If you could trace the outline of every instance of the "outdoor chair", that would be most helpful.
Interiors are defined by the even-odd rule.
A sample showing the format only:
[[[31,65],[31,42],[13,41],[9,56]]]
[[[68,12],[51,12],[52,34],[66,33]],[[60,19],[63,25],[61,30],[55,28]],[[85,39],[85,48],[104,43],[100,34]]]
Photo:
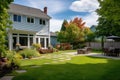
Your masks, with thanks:
[[[103,55],[106,56],[110,56],[110,53],[108,48],[103,48]]]
[[[114,56],[117,56],[118,58],[120,51],[120,49],[116,48],[114,51]]]
[[[86,54],[91,52],[91,48],[89,47],[85,47],[81,49],[79,49],[77,50],[77,54]]]

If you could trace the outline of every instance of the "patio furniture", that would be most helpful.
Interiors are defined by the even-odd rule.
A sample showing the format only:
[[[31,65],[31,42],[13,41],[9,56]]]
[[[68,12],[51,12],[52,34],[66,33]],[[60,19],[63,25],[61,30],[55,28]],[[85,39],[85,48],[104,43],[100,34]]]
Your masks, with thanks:
[[[119,56],[120,50],[120,49],[116,48],[113,49],[105,48],[103,50],[103,55],[108,56],[117,56],[115,57]]]
[[[114,56],[118,57],[120,52],[120,49],[119,48],[115,48],[113,56]]]
[[[91,48],[89,47],[84,47],[86,48],[79,49],[77,50],[77,54],[86,54],[91,52]]]
[[[103,48],[103,55],[105,56],[109,56],[110,54],[108,53],[110,53],[108,48]]]

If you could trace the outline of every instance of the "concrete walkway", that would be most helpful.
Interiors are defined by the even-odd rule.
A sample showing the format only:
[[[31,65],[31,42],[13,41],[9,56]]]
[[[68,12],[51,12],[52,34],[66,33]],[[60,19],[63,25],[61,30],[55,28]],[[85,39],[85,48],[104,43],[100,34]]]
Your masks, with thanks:
[[[13,80],[11,79],[15,76],[5,76],[0,79],[1,80]]]
[[[109,56],[105,56],[99,53],[95,53],[83,54],[77,54],[77,52],[73,52],[69,53],[64,53],[67,54],[78,56],[88,56],[97,57],[104,58],[108,58],[118,60],[120,60],[120,56],[118,57]]]
[[[85,56],[99,57],[102,58],[107,58],[111,59],[120,60],[120,57],[109,56],[105,56],[102,54],[95,53],[91,53]]]
[[[99,53],[95,53],[83,54],[77,54],[77,52],[71,52],[67,53],[64,54],[67,54],[77,56],[90,56],[95,57],[108,58],[118,60],[120,60],[120,56],[118,57],[109,56],[105,56]]]

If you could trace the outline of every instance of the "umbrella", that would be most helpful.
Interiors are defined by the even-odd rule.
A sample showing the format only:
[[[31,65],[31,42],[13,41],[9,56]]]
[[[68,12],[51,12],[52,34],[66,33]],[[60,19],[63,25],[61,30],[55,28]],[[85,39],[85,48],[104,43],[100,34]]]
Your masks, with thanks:
[[[118,36],[108,36],[107,39],[120,39],[120,37]]]

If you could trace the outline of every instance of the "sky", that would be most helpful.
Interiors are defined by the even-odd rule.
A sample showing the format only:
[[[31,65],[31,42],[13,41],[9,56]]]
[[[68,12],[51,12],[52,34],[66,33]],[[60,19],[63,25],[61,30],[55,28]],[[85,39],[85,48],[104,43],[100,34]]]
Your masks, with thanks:
[[[87,22],[86,23],[85,25],[89,27],[93,25],[97,25],[98,21],[97,23],[98,16],[96,12],[95,11],[98,7],[99,9],[99,2],[98,4],[97,0],[14,0],[14,3],[23,5],[36,8],[43,10],[44,7],[46,6],[48,8],[48,12],[47,14],[51,17],[52,17],[50,21],[50,31],[54,32],[59,31],[60,31],[62,23],[63,23],[64,19],[66,19],[69,23],[69,21],[74,19],[76,17],[82,18],[83,22]]]

